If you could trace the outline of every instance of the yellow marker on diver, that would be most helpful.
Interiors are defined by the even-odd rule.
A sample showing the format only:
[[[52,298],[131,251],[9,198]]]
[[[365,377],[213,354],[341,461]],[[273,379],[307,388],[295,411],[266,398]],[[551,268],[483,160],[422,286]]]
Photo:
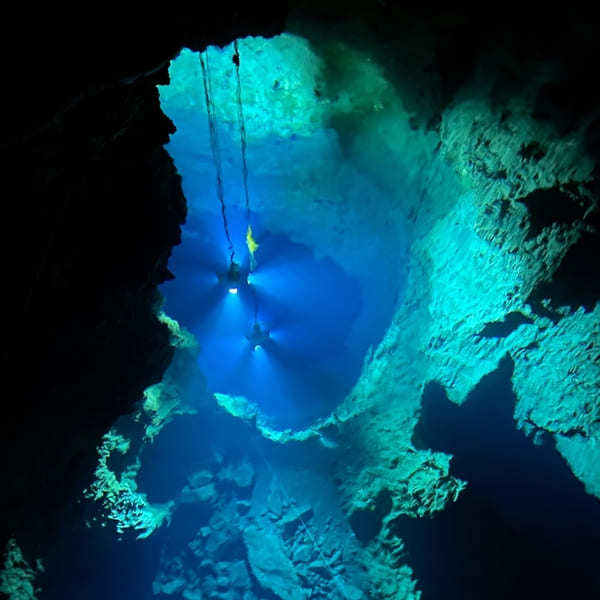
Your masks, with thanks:
[[[248,225],[246,236],[246,243],[250,256],[250,271],[254,270],[256,266],[256,260],[254,255],[256,251],[259,247],[259,244],[254,240],[253,235],[252,229],[250,225]]]

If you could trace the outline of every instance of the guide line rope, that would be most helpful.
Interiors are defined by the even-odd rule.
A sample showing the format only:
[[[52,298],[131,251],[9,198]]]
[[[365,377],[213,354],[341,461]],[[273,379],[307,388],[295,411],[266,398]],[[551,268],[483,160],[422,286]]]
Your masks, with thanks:
[[[237,86],[237,95],[238,115],[240,131],[241,152],[242,164],[243,184],[245,196],[246,214],[248,222],[250,218],[250,203],[248,187],[248,171],[246,154],[247,144],[247,134],[245,126],[243,106],[241,81],[240,74],[240,56],[237,38],[234,42],[234,53],[232,57],[232,61],[235,65],[235,69]]]
[[[251,222],[251,215],[250,200],[248,184],[247,143],[247,134],[244,115],[241,78],[240,73],[240,54],[238,41],[234,39],[234,53],[232,56],[232,61],[235,66],[236,80],[236,96],[238,112],[238,119],[239,125],[243,186],[245,198],[247,228],[246,235],[246,244],[248,249],[250,262],[250,271],[253,271],[256,267],[255,251],[259,248],[259,244],[254,240]]]
[[[230,235],[227,217],[223,186],[222,169],[220,158],[219,144],[216,123],[215,107],[214,107],[209,65],[208,56],[206,51],[204,59],[201,52],[199,56],[202,72],[208,121],[210,144],[216,171],[216,192],[220,203],[224,229],[230,255],[230,263],[233,264],[235,260],[235,249]]]
[[[250,219],[251,210],[248,183],[248,171],[246,151],[247,151],[247,134],[244,116],[242,90],[240,71],[240,55],[238,42],[237,38],[234,42],[234,53],[232,57],[232,61],[235,66],[236,80],[237,86],[236,90],[238,110],[238,117],[240,132],[240,139],[243,183],[245,198],[246,216],[247,224],[246,243],[248,248],[250,259],[250,272],[256,268],[256,262],[254,253],[259,246],[254,240],[252,230]],[[251,286],[254,312],[254,325],[258,324],[258,299],[255,287]]]

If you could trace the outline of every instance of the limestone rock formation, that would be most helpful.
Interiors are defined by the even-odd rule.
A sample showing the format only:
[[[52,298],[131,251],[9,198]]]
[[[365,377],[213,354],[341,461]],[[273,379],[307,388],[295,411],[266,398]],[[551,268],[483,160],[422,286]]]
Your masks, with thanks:
[[[257,50],[268,36],[283,31],[284,3],[201,6],[200,14],[180,16],[159,12],[131,19],[101,11],[74,28],[72,14],[32,15],[7,20],[16,39],[6,35],[4,165],[7,287],[5,370],[17,392],[6,403],[0,434],[0,464],[5,484],[0,502],[0,545],[22,572],[24,594],[34,595],[32,555],[51,548],[54,532],[83,528],[78,502],[82,488],[90,489],[99,447],[104,485],[93,494],[110,499],[117,524],[150,535],[182,505],[202,507],[209,515],[181,556],[165,553],[154,587],[157,594],[194,600],[207,596],[232,600],[260,598],[261,589],[292,598],[308,597],[315,590],[326,597],[410,599],[420,596],[402,545],[391,524],[397,517],[421,518],[441,511],[469,485],[453,476],[450,455],[414,448],[411,441],[425,385],[437,381],[457,405],[508,355],[514,363],[515,424],[536,442],[545,431],[591,495],[599,496],[599,394],[598,177],[600,96],[590,82],[590,68],[598,54],[597,22],[581,8],[540,12],[534,7],[498,10],[494,20],[460,8],[431,16],[384,2],[323,3],[317,11],[300,1],[288,29],[305,69],[281,66],[280,77],[262,90],[274,111],[258,133],[269,134],[275,126],[290,137],[326,127],[320,138],[332,156],[344,155],[351,162],[327,177],[328,203],[310,193],[319,170],[302,172],[291,154],[289,173],[276,173],[283,179],[302,174],[301,182],[287,193],[260,201],[259,208],[272,208],[266,221],[324,258],[334,249],[344,270],[366,280],[378,259],[387,266],[381,288],[394,287],[394,313],[382,341],[368,353],[354,390],[332,414],[302,431],[276,431],[247,401],[224,394],[216,399],[223,409],[251,424],[282,453],[276,473],[294,487],[285,462],[300,443],[323,462],[323,469],[312,467],[310,489],[329,490],[335,478],[342,506],[325,503],[336,514],[329,528],[318,500],[303,496],[296,507],[273,481],[273,474],[252,455],[193,470],[176,499],[156,507],[136,487],[137,461],[118,474],[108,464],[108,454],[128,454],[127,442],[112,436],[110,453],[103,455],[103,437],[124,413],[150,419],[141,436],[150,444],[178,419],[199,417],[178,402],[183,391],[162,379],[170,363],[175,372],[191,358],[179,361],[169,324],[161,318],[157,286],[172,276],[166,265],[187,213],[179,175],[164,146],[175,129],[160,109],[157,86],[168,83],[168,65],[183,46],[194,51],[253,33]],[[365,174],[351,202],[344,201],[348,174]],[[365,232],[377,234],[361,255],[354,242]],[[274,165],[266,159],[255,172],[267,176]],[[269,539],[265,555],[257,542],[260,534]],[[15,531],[23,553],[8,542]],[[248,102],[248,122],[259,119]],[[265,556],[279,567],[270,573]]]

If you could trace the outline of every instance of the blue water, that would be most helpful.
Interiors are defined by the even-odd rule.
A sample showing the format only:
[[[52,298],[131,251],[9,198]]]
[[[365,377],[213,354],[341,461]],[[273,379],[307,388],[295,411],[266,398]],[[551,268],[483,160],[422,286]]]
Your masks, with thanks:
[[[164,310],[198,338],[201,348],[198,366],[207,378],[208,389],[213,392],[242,395],[259,406],[276,427],[301,427],[317,417],[326,415],[342,400],[355,383],[367,348],[364,343],[348,344],[348,337],[361,311],[366,310],[359,282],[348,275],[329,258],[316,259],[310,248],[263,229],[257,217],[253,219],[254,238],[260,243],[258,267],[250,273],[247,251],[238,258],[241,275],[239,282],[227,279],[230,264],[221,216],[212,212],[189,219],[184,230],[183,243],[175,249],[169,265],[176,278],[161,287],[166,300]],[[244,239],[245,214],[230,209],[227,215],[230,234],[233,239]],[[252,333],[255,322],[268,335],[256,345]]]

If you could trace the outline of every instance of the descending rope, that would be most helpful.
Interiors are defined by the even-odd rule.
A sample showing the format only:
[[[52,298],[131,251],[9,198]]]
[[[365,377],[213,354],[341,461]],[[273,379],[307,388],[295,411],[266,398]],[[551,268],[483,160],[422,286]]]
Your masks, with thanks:
[[[232,61],[235,66],[237,88],[238,121],[239,121],[243,183],[245,198],[247,227],[246,238],[246,243],[250,258],[250,271],[253,271],[256,267],[255,251],[259,248],[259,244],[254,240],[250,217],[251,212],[248,185],[248,170],[246,153],[247,147],[247,135],[244,117],[241,80],[240,73],[240,58],[238,41],[234,39],[234,53],[232,57]]]
[[[210,144],[216,171],[217,195],[220,202],[224,229],[230,255],[230,263],[233,264],[235,259],[235,251],[229,231],[224,195],[218,138],[216,124],[216,118],[214,105],[211,100],[212,94],[211,83],[208,59],[208,52],[206,52],[205,60],[201,54],[199,55],[202,71],[209,130]]]
[[[247,141],[247,136],[244,119],[241,82],[240,73],[240,59],[238,41],[234,40],[234,52],[232,60],[235,66],[237,85],[237,94],[238,114],[240,130],[241,150],[243,178],[243,183],[245,195],[246,212],[246,216],[249,222],[250,214],[250,204],[248,188],[248,171],[246,155]]]

